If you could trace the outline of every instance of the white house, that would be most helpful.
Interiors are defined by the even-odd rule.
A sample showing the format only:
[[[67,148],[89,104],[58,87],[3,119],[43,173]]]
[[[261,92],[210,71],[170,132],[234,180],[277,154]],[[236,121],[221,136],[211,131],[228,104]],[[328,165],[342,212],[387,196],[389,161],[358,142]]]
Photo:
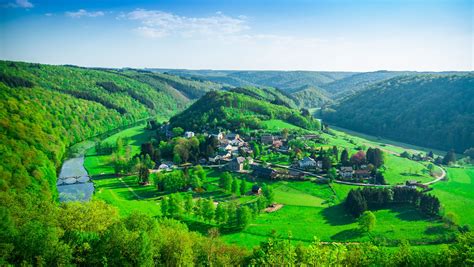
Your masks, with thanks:
[[[304,158],[298,162],[300,168],[306,168],[317,167],[317,162],[313,159],[309,157],[306,157]]]
[[[195,133],[191,131],[187,131],[184,133],[184,137],[189,138],[196,136],[195,135]]]
[[[351,179],[353,175],[354,170],[353,169],[352,167],[341,167],[340,172],[341,177],[347,179]]]

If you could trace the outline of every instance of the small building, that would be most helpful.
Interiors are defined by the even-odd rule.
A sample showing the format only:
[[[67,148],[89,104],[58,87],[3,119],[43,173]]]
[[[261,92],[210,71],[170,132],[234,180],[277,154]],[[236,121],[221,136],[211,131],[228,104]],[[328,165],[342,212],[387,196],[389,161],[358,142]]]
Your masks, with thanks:
[[[253,165],[253,173],[252,173],[255,177],[268,179],[272,179],[276,178],[277,174],[278,173],[274,170],[270,168],[263,167],[259,165]]]
[[[261,136],[261,143],[269,145],[273,144],[273,141],[276,139],[270,134],[265,134]]]
[[[253,185],[252,188],[252,192],[253,194],[260,195],[262,193],[262,189],[261,187],[257,185]]]
[[[351,167],[344,166],[340,168],[340,172],[339,172],[342,178],[347,179],[351,179],[353,175],[353,171],[354,172],[352,167]]]
[[[283,142],[280,140],[274,140],[272,144],[272,146],[276,149],[278,149],[283,146]]]
[[[298,166],[301,168],[312,168],[317,167],[317,162],[313,159],[309,157],[306,157],[299,161],[298,162]]]
[[[237,157],[235,158],[234,158],[229,162],[227,166],[229,170],[239,172],[243,170],[245,159],[244,157]]]
[[[355,170],[354,172],[354,176],[359,179],[366,179],[370,177],[370,171],[366,169],[364,170]]]
[[[240,139],[240,135],[235,133],[230,133],[226,135],[225,138],[226,138],[230,141],[234,140],[238,140]]]
[[[187,131],[184,133],[184,137],[187,138],[191,138],[195,136],[195,133],[191,131]]]
[[[221,132],[217,132],[219,133],[211,133],[211,136],[215,137],[216,139],[220,141],[224,139],[224,134]]]

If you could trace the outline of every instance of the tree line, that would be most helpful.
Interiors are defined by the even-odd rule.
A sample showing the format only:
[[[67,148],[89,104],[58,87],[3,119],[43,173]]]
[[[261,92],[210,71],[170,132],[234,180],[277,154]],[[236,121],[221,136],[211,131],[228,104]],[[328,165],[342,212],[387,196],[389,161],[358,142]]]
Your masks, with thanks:
[[[431,216],[438,216],[440,209],[440,202],[438,198],[432,195],[423,193],[413,188],[405,187],[381,188],[365,187],[362,189],[351,189],[348,194],[344,203],[345,210],[355,217],[359,217],[363,213],[368,210],[372,210],[390,207],[396,204],[407,204],[417,208],[426,215]]]

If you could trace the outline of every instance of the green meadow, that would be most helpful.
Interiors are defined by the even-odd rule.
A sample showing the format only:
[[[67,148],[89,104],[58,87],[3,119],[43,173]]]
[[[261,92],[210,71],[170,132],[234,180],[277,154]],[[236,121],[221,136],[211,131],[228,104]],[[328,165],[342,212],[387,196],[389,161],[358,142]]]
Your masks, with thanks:
[[[374,230],[369,234],[359,232],[357,221],[344,211],[342,204],[349,190],[357,187],[340,184],[319,184],[312,181],[278,181],[269,183],[274,187],[275,202],[284,205],[281,209],[271,213],[262,212],[243,232],[222,233],[222,238],[229,243],[252,247],[272,236],[283,238],[291,237],[294,241],[307,243],[317,239],[327,242],[357,242],[372,241],[389,246],[394,246],[401,240],[407,240],[414,245],[434,247],[432,245],[452,240],[452,230],[447,229],[439,219],[427,219],[418,211],[410,207],[403,206],[379,210],[374,212],[377,222]],[[114,177],[111,163],[112,155],[96,155],[93,147],[86,152],[85,166],[91,175],[100,175],[94,180],[96,191],[93,198],[103,200],[117,207],[121,215],[125,216],[135,211],[139,211],[155,216],[160,216],[159,198],[165,193],[158,192],[153,185],[139,187],[135,175],[120,178]],[[474,219],[473,213],[461,212],[474,203],[472,180],[473,169],[462,169],[448,168],[449,181],[436,184],[432,192],[440,197],[446,211],[454,211],[460,215],[461,223],[472,223]],[[434,179],[427,174],[425,165],[386,152],[386,179],[391,183],[402,183],[406,180],[416,179],[425,182]],[[237,200],[241,203],[251,202],[256,198],[252,195],[236,196],[223,192],[218,185],[219,177],[223,170],[205,168],[207,176],[204,181],[205,193],[192,193],[194,197],[212,198],[218,202],[222,201]],[[140,145],[153,137],[153,132],[145,130],[143,125],[120,132],[102,141],[113,142],[119,137],[127,139],[133,153],[139,152]],[[328,136],[330,143],[356,151],[357,144],[352,143],[337,132],[337,136]],[[193,217],[183,219],[190,229],[205,233],[212,225],[202,223]],[[238,180],[246,182],[249,190],[254,183],[246,174],[237,174]],[[274,129],[279,130],[287,125],[278,121],[270,121],[269,125],[274,125]]]
[[[435,195],[438,196],[444,208],[445,213],[452,212],[456,214],[459,218],[459,222],[462,226],[466,224],[474,228],[474,166],[471,166],[463,168],[447,168],[447,181],[441,181],[433,185],[434,190],[431,192]]]

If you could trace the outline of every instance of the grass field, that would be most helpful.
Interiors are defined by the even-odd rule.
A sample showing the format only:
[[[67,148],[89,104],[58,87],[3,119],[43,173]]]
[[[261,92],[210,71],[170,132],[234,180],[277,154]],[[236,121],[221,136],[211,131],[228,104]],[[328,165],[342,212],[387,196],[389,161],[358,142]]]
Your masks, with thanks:
[[[465,168],[447,168],[447,174],[448,180],[439,182],[434,185],[434,190],[431,192],[435,195],[438,196],[446,212],[454,212],[459,218],[459,223],[462,225],[467,224],[474,228],[474,166],[470,166]]]
[[[263,121],[263,125],[270,131],[280,131],[285,128],[288,129],[301,129],[301,128],[292,124],[285,122],[281,120],[274,119],[272,120]]]
[[[222,234],[222,238],[228,242],[250,247],[254,246],[265,240],[275,232],[282,237],[287,237],[290,232],[293,240],[311,243],[314,237],[327,242],[363,241],[372,240],[394,244],[397,240],[406,239],[415,244],[424,244],[443,240],[450,236],[450,231],[443,227],[441,221],[428,221],[417,211],[409,207],[397,207],[393,209],[375,211],[377,224],[373,232],[369,234],[359,233],[355,220],[345,212],[341,204],[350,189],[356,186],[318,184],[308,181],[302,182],[290,181],[271,182],[274,188],[276,202],[285,205],[282,209],[272,213],[264,213],[256,218],[244,232]],[[94,198],[103,200],[119,208],[120,215],[127,215],[134,211],[140,211],[157,217],[161,213],[158,199],[163,193],[157,192],[154,186],[138,186],[135,176],[117,178],[112,175],[111,156],[96,156],[93,147],[88,151],[85,161],[86,169],[93,175],[102,174],[102,178],[94,180],[96,190]],[[472,189],[466,191],[466,187],[472,184],[472,172],[459,169],[449,170],[451,180],[445,184],[436,185],[433,192],[439,195],[447,209],[456,210],[456,203],[461,200],[464,204],[457,211],[460,215],[463,206],[473,204]],[[392,155],[388,155],[387,164],[387,176],[390,182],[402,182],[418,172],[421,176],[415,176],[420,179],[431,179],[422,172],[425,168],[422,164]],[[219,177],[223,170],[215,169],[206,169],[207,177],[204,182],[205,192],[200,194],[193,193],[195,197],[211,197],[216,201],[227,201],[237,199],[241,203],[252,202],[255,196],[234,196],[219,189],[218,185]],[[142,126],[129,129],[107,138],[105,142],[114,142],[120,136],[129,138],[133,153],[139,152],[140,144],[152,138],[153,132],[146,132]],[[190,229],[204,233],[211,226],[187,216],[184,220]],[[355,146],[347,140],[339,137],[331,139],[331,144],[338,141],[340,146],[347,146],[355,151]],[[234,175],[246,182],[249,190],[254,183],[246,174]],[[474,219],[472,215],[461,221],[469,222]],[[274,125],[287,126],[278,122],[274,122]]]
[[[152,186],[138,186],[136,180],[135,176],[124,177],[120,180],[113,175],[114,171],[111,163],[112,159],[112,155],[96,155],[94,147],[91,147],[86,154],[84,165],[89,174],[93,176],[100,175],[100,178],[93,178],[95,189],[94,199],[100,199],[117,207],[121,215],[125,216],[134,211],[139,211],[144,212],[152,216],[156,216],[161,214],[159,206],[155,200],[156,189]],[[129,144],[131,148],[132,155],[139,152],[141,144],[150,140],[153,135],[153,131],[146,131],[143,126],[132,127],[109,137],[101,142],[115,143],[118,137],[129,138]]]

